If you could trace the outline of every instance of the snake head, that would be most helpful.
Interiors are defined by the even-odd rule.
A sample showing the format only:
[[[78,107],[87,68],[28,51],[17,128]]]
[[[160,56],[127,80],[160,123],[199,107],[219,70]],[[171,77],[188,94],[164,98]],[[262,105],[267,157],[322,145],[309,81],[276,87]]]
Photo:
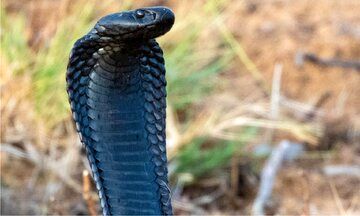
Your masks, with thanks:
[[[147,7],[134,10],[111,14],[104,17],[100,19],[97,23],[94,28],[99,36],[107,37],[115,37],[119,39],[125,41],[131,39],[150,39],[155,38],[164,34],[169,31],[174,23],[175,17],[173,12],[169,8],[163,7]]]

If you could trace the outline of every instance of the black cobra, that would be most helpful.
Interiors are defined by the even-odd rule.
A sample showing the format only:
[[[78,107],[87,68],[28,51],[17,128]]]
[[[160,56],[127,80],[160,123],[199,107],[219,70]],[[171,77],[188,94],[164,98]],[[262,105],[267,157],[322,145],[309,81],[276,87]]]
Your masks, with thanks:
[[[167,175],[167,165],[165,135],[166,99],[166,85],[163,53],[155,38],[164,34],[170,30],[174,22],[174,14],[170,9],[163,7],[152,7],[107,15],[99,20],[91,31],[76,42],[71,52],[67,72],[67,90],[73,115],[80,138],[85,147],[96,185],[104,215],[127,215],[131,214],[144,215],[171,215],[172,211]]]

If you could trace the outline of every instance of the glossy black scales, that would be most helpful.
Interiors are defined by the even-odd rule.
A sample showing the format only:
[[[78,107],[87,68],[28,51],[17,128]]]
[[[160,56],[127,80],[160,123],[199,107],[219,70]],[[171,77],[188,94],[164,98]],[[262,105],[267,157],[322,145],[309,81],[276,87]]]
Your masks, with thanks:
[[[162,51],[154,39],[170,30],[174,20],[174,15],[169,9],[161,7],[141,9],[108,15],[100,20],[90,32],[75,43],[70,55],[67,73],[67,89],[72,112],[80,138],[86,149],[90,165],[99,195],[104,215],[171,215],[172,211],[167,176],[167,165],[165,137],[166,97],[166,86],[164,60],[162,56]]]

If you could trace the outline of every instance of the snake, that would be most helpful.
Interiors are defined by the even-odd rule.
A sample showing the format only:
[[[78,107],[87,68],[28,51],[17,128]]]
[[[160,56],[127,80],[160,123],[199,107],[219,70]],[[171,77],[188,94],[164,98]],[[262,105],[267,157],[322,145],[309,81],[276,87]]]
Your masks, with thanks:
[[[75,42],[70,54],[66,75],[67,91],[73,119],[82,144],[85,150],[99,197],[103,215],[172,215],[172,210],[167,167],[165,122],[166,116],[166,92],[165,65],[162,50],[155,39],[169,31],[173,26],[175,19],[175,14],[169,8],[159,6],[142,8],[110,14],[102,17],[88,33]]]

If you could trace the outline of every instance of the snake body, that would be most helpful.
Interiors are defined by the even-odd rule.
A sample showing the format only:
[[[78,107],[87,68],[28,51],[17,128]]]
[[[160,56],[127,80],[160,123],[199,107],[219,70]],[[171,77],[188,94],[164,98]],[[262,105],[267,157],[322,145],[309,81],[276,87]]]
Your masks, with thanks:
[[[162,7],[150,7],[108,15],[99,20],[93,29],[87,34],[75,42],[74,46],[70,54],[66,78],[67,82],[67,90],[74,121],[81,140],[85,148],[100,199],[103,215],[172,215],[172,210],[167,175],[167,164],[165,135],[166,99],[166,86],[164,60],[162,51],[155,39],[169,31],[174,22],[174,15],[169,8]]]

